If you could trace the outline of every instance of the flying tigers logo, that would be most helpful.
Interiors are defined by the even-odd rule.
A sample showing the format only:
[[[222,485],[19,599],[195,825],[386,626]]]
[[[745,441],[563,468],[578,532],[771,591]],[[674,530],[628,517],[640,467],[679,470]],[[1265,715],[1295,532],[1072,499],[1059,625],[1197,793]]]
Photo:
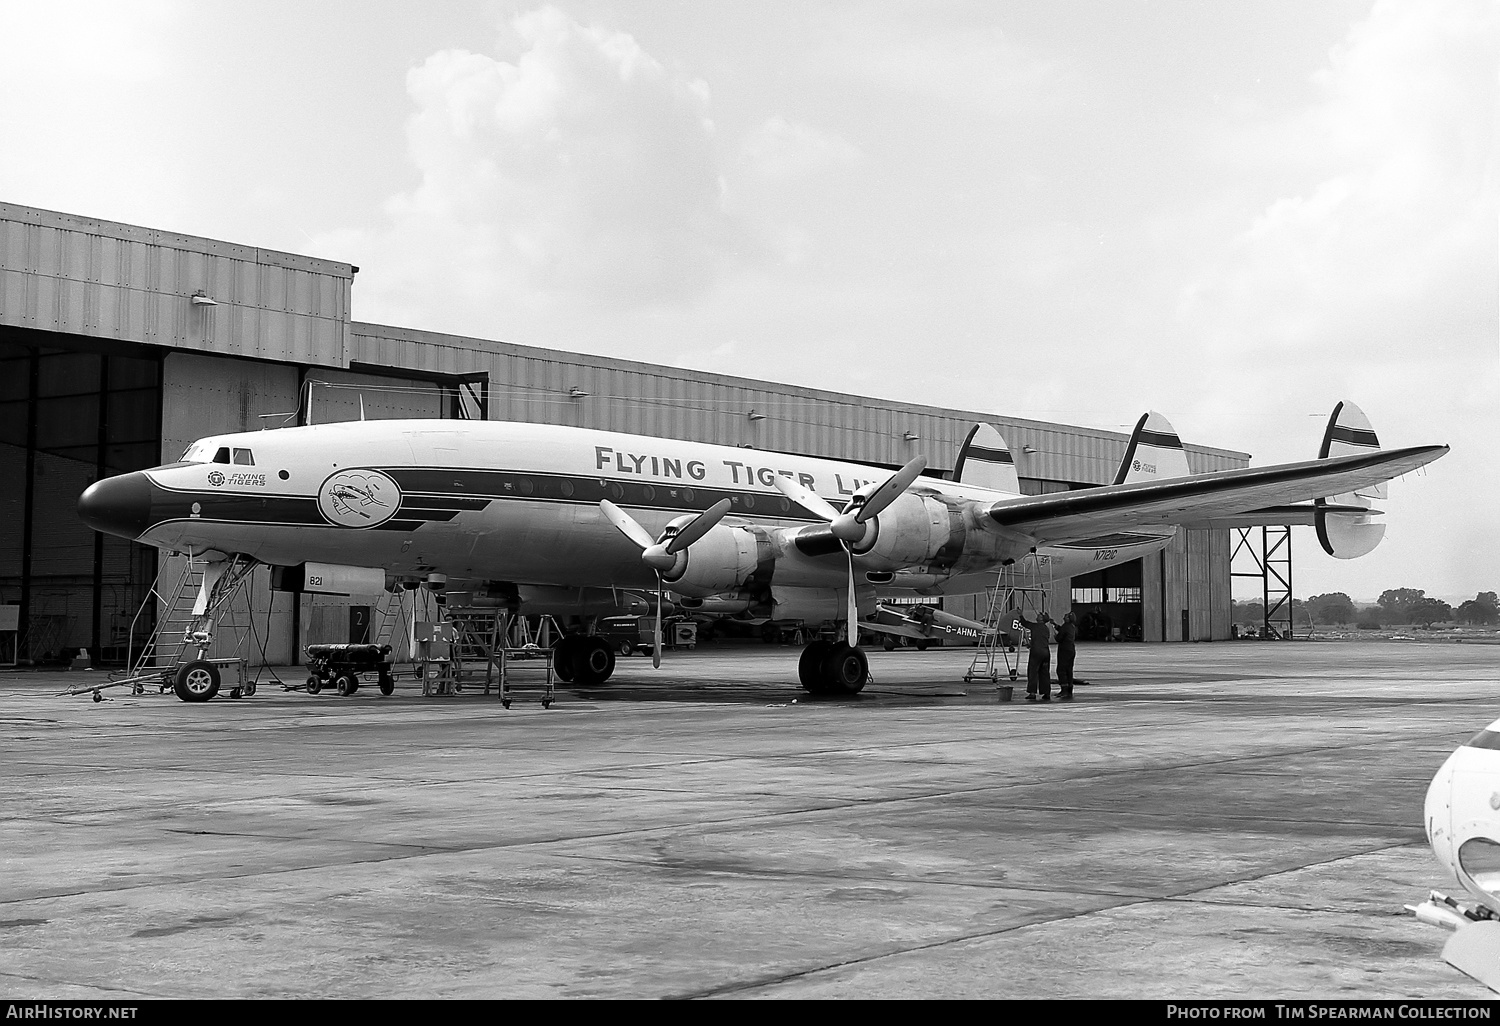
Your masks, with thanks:
[[[394,480],[380,471],[364,469],[340,471],[333,474],[323,483],[318,492],[318,507],[323,516],[332,524],[353,528],[374,527],[391,518],[400,506],[401,490]]]

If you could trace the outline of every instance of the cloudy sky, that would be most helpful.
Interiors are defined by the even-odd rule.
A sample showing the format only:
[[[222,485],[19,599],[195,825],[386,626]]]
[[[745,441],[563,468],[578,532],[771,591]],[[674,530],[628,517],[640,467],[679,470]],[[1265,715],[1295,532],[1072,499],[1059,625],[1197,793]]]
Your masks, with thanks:
[[[1251,452],[1257,465],[1313,456],[1328,409],[1341,398],[1363,406],[1386,444],[1450,443],[1452,454],[1390,490],[1387,542],[1357,563],[1324,559],[1310,531],[1296,539],[1296,593],[1342,590],[1363,599],[1400,585],[1451,598],[1500,587],[1500,281],[1496,142],[1500,28],[1489,0],[1175,0],[859,0],[584,0],[415,3],[0,0],[0,200],[355,262],[355,318],[1020,416],[1124,430],[1146,408],[1162,411],[1187,440]]]

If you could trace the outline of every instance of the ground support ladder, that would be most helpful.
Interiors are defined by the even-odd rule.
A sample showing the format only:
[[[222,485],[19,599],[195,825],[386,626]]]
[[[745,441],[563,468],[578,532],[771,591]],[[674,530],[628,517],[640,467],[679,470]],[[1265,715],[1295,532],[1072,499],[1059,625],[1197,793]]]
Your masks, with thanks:
[[[155,686],[160,694],[179,685],[178,677],[191,662],[208,662],[218,671],[234,665],[238,675],[229,695],[234,698],[253,695],[257,686],[248,677],[245,649],[249,632],[249,602],[245,602],[246,623],[238,623],[236,602],[257,563],[251,558],[237,555],[221,563],[209,564],[189,554],[174,582],[164,562],[134,618],[128,636],[126,669],[111,674],[100,682],[71,686],[64,694],[77,695],[92,692],[94,701],[101,701],[104,688],[128,687],[133,695],[144,694],[148,686]],[[226,628],[236,633],[236,655],[225,657],[209,657],[215,633]],[[137,626],[148,609],[162,610],[138,653],[133,649]]]
[[[999,571],[989,592],[988,607],[984,622],[990,630],[977,649],[964,681],[988,680],[999,685],[1001,681],[1001,662],[1008,681],[1015,681],[1019,678],[1020,660],[1019,649],[1008,641],[1011,618],[1017,610],[1029,620],[1035,621],[1041,612],[1045,612],[1053,583],[1053,577],[1050,558],[1031,553],[1021,560]]]
[[[555,700],[555,680],[550,635],[557,630],[550,617],[543,617],[534,632],[528,619],[494,607],[478,608],[443,606],[445,618],[428,642],[429,652],[418,660],[425,695],[455,694],[481,685],[486,696],[495,688],[505,708],[509,708],[518,691],[535,692],[545,709]],[[512,678],[518,663],[539,666],[545,673],[543,684],[519,686]],[[448,656],[432,655],[431,643],[447,641]]]
[[[563,636],[550,617],[540,617],[536,631],[532,630],[528,618],[521,616],[512,616],[502,630],[503,644],[499,651],[499,692],[503,708],[509,709],[518,690],[536,695],[544,709],[549,708],[555,698],[554,649],[550,643],[552,635]],[[512,676],[517,664],[540,669],[545,673],[540,684],[530,681],[518,687]]]

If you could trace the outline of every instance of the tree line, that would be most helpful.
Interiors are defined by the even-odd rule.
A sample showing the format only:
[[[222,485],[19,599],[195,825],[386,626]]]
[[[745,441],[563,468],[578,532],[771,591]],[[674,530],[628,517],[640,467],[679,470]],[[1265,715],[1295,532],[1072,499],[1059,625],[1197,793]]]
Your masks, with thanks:
[[[1358,606],[1346,593],[1338,592],[1313,596],[1306,600],[1292,599],[1292,619],[1294,624],[1356,624],[1361,627],[1372,628],[1387,625],[1420,625],[1428,628],[1437,623],[1459,623],[1478,626],[1488,626],[1500,623],[1500,602],[1495,591],[1479,592],[1474,599],[1464,601],[1456,609],[1445,601],[1426,595],[1423,589],[1397,588],[1383,592],[1374,606]],[[1233,602],[1234,619],[1258,623],[1264,619],[1264,607],[1261,602]]]

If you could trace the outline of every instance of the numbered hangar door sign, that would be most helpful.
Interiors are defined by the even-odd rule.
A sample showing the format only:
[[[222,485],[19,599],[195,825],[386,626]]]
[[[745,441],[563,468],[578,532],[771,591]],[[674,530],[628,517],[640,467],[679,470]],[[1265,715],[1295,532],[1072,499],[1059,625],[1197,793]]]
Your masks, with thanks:
[[[378,470],[360,469],[338,471],[325,480],[318,493],[318,505],[321,513],[332,524],[352,528],[367,528],[376,526],[388,520],[396,513],[401,501],[401,490],[392,478]]]

